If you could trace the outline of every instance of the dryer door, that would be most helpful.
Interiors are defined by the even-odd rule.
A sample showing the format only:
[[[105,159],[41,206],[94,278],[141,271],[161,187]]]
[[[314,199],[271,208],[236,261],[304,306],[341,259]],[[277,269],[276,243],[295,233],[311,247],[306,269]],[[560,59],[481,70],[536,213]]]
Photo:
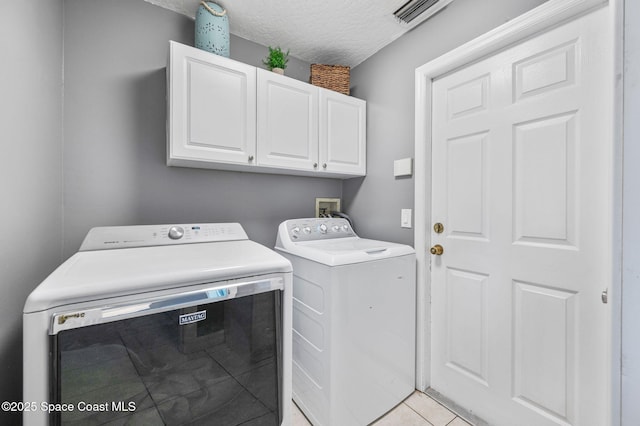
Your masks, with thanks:
[[[281,382],[281,306],[282,280],[273,279],[184,293],[150,299],[141,299],[132,303],[73,313],[59,314],[54,317],[51,339],[53,359],[52,372],[52,423],[101,424],[115,420],[137,424],[182,424],[215,419],[215,424],[236,425],[255,419],[268,424],[280,424],[282,419]]]

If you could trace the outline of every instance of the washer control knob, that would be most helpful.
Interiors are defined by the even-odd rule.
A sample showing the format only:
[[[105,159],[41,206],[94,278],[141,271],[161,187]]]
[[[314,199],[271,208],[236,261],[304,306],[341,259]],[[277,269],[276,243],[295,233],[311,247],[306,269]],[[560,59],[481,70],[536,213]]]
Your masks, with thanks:
[[[184,235],[184,230],[182,227],[178,226],[172,226],[169,230],[168,235],[170,239],[176,240],[181,239]]]
[[[340,231],[340,227],[338,225],[334,225],[332,228],[333,233],[334,232],[338,232]]]
[[[306,234],[310,234],[311,232],[311,228],[308,226],[307,226],[303,228],[303,232]]]
[[[299,234],[300,232],[300,228],[297,226],[293,228],[292,231],[293,234]]]
[[[326,234],[328,229],[326,225],[327,224],[322,224],[319,226],[319,230],[322,234]]]
[[[342,225],[342,229],[345,233],[346,232],[349,230],[349,226],[347,224],[343,224],[345,225]]]

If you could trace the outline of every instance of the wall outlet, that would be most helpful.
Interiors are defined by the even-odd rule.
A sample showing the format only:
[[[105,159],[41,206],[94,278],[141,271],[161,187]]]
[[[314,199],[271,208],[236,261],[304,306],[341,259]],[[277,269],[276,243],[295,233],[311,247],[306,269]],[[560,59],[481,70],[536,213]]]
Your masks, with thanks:
[[[401,209],[401,227],[404,228],[411,228],[412,226],[412,209]]]
[[[340,212],[341,210],[340,202],[340,198],[316,198],[315,217],[323,217],[323,215],[329,215],[331,212],[336,211]]]

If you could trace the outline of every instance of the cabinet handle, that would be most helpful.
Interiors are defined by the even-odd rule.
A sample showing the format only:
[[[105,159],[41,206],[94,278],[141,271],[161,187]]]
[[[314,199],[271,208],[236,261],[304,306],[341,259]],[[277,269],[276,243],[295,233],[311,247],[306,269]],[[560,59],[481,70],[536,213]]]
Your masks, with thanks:
[[[327,164],[325,163],[324,162],[322,167],[325,169],[327,168]]]
[[[318,163],[314,163],[313,166],[315,168],[319,167],[318,166]]]
[[[249,155],[248,159],[250,163],[251,162],[254,160],[254,156],[253,155]]]

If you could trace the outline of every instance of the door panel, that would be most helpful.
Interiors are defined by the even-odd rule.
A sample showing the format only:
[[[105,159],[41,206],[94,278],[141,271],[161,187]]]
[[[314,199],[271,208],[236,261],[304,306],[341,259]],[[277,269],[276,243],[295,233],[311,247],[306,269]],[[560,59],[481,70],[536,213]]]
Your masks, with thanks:
[[[534,409],[538,407],[548,410],[559,418],[569,418],[568,409],[572,407],[565,402],[574,399],[575,358],[576,322],[576,292],[545,287],[541,285],[514,281],[514,364],[513,377],[515,401]]]
[[[564,86],[571,85],[576,83],[576,65],[577,57],[576,53],[578,49],[577,40],[572,40],[566,44],[539,53],[516,62],[513,66],[515,91],[514,92],[514,101],[521,100],[528,97],[543,94],[560,88]]]
[[[447,141],[448,174],[447,178],[448,220],[451,235],[457,237],[487,238],[487,206],[486,155],[488,134],[485,132],[477,134],[460,137]],[[463,169],[466,173],[458,173],[458,169]]]
[[[487,74],[478,77],[448,89],[448,99],[447,103],[448,109],[448,116],[450,120],[469,114],[478,112],[487,109],[488,85],[491,77]]]
[[[603,8],[452,73],[433,82],[432,149],[432,221],[444,223],[444,233],[431,232],[431,243],[444,246],[444,254],[431,256],[432,330],[431,376],[433,389],[495,425],[608,425],[609,341],[609,306],[600,302],[600,293],[609,285],[611,268],[609,230],[611,219],[608,203],[611,181],[610,107],[605,93],[613,75],[603,59],[608,45],[606,29],[607,9]]]
[[[489,284],[489,276],[483,274],[449,268],[447,272],[447,308],[449,313],[448,324],[448,346],[447,365],[460,373],[468,376],[479,383],[486,386],[488,377],[488,358],[487,299],[487,288]]]
[[[521,244],[541,243],[574,246],[575,235],[576,153],[575,146],[577,118],[576,111],[556,116],[544,117],[536,121],[514,125],[514,242]]]

